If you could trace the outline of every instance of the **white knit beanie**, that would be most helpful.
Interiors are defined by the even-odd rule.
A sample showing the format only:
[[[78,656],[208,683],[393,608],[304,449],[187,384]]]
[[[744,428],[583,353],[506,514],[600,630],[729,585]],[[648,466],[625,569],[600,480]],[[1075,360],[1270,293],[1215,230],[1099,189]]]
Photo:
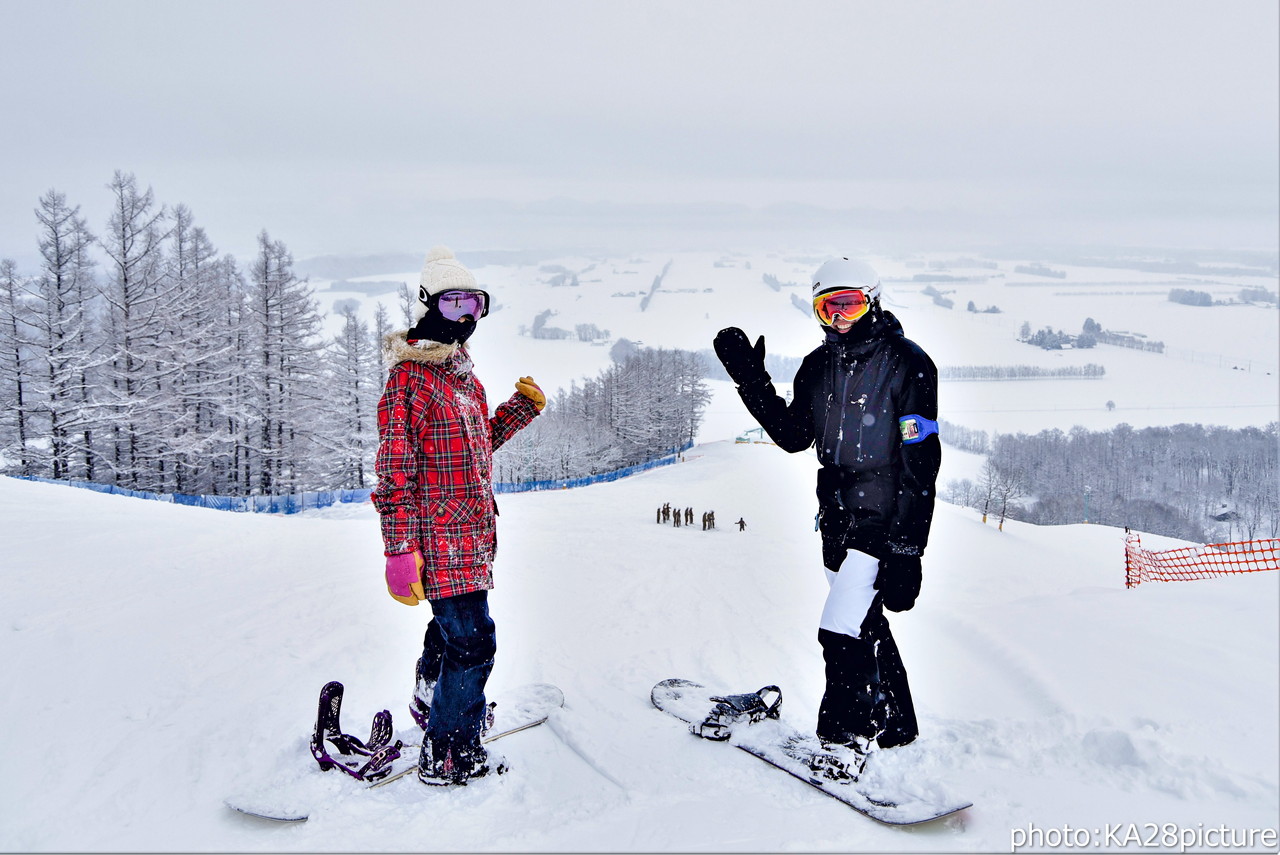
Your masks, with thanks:
[[[430,250],[425,260],[420,276],[420,288],[413,309],[413,320],[415,325],[427,311],[426,300],[428,296],[452,289],[478,290],[478,286],[474,275],[457,259],[449,248],[439,245]]]

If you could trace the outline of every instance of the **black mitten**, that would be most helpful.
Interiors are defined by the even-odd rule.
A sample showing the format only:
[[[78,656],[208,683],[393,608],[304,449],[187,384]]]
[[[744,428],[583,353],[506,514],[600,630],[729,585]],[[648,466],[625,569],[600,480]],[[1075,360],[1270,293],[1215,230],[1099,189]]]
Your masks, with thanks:
[[[760,336],[753,347],[749,341],[745,333],[737,327],[723,329],[715,336],[713,344],[717,356],[734,382],[739,386],[768,378],[764,363],[765,355],[764,337]]]
[[[919,556],[913,555],[890,554],[880,560],[879,569],[874,587],[880,591],[884,608],[894,612],[903,612],[912,608],[919,593],[922,579],[921,560]]]

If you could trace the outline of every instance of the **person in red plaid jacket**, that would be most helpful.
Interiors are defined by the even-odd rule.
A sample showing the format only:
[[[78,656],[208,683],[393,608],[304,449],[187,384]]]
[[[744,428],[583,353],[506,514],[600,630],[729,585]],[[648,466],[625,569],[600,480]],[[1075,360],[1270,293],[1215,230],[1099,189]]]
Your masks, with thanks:
[[[492,470],[492,453],[537,416],[547,399],[530,376],[519,378],[515,393],[490,416],[484,389],[476,375],[465,343],[489,309],[489,295],[478,287],[473,275],[443,246],[429,252],[421,276],[412,329],[389,334],[384,341],[384,360],[391,369],[378,409],[379,445],[376,461],[377,484],[371,497],[381,517],[388,591],[395,600],[411,606],[427,600],[432,611],[417,669],[411,712],[425,731],[418,767],[419,779],[429,784],[457,784],[505,767],[491,760],[480,742],[486,719],[485,687],[496,651],[494,624],[488,613],[487,595],[492,586],[496,541]]]

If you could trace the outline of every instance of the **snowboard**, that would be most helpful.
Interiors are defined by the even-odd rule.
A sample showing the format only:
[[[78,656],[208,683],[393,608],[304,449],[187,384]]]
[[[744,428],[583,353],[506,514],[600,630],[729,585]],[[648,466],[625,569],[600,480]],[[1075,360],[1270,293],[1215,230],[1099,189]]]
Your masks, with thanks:
[[[420,728],[412,726],[396,742],[401,755],[390,763],[390,771],[376,780],[362,781],[335,769],[322,770],[305,746],[299,745],[289,750],[285,769],[272,781],[250,785],[225,799],[226,807],[243,814],[283,823],[303,822],[324,805],[344,798],[354,790],[371,790],[389,785],[416,772],[422,733]],[[527,684],[511,691],[499,693],[493,712],[493,722],[480,741],[487,744],[545,723],[554,709],[563,707],[564,695],[558,687],[548,684]],[[375,716],[375,731],[380,718]]]
[[[688,724],[694,734],[713,740],[724,741],[777,768],[872,819],[888,825],[901,826],[915,825],[943,818],[971,806],[970,802],[957,799],[930,787],[908,786],[889,775],[879,774],[874,751],[856,780],[832,781],[812,771],[810,764],[815,754],[826,755],[816,735],[802,733],[779,717],[781,694],[775,687],[766,687],[778,693],[771,704],[772,694],[763,688],[759,694],[766,703],[759,702],[750,695],[721,695],[696,682],[676,678],[661,681],[651,690],[651,703],[658,709]],[[740,716],[737,722],[728,721],[745,710],[753,714]]]

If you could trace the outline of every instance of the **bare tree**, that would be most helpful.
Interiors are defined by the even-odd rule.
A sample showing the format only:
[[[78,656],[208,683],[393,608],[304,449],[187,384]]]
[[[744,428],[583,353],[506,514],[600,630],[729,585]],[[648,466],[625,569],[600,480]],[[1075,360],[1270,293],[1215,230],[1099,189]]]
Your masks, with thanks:
[[[1007,516],[1010,506],[1025,495],[1026,482],[1021,470],[1013,466],[997,468],[997,477],[995,489],[999,507],[999,530],[1003,531],[1003,523]]]
[[[977,485],[977,499],[981,503],[982,521],[985,525],[998,492],[1000,481],[1000,470],[992,458],[988,457],[984,462]]]

